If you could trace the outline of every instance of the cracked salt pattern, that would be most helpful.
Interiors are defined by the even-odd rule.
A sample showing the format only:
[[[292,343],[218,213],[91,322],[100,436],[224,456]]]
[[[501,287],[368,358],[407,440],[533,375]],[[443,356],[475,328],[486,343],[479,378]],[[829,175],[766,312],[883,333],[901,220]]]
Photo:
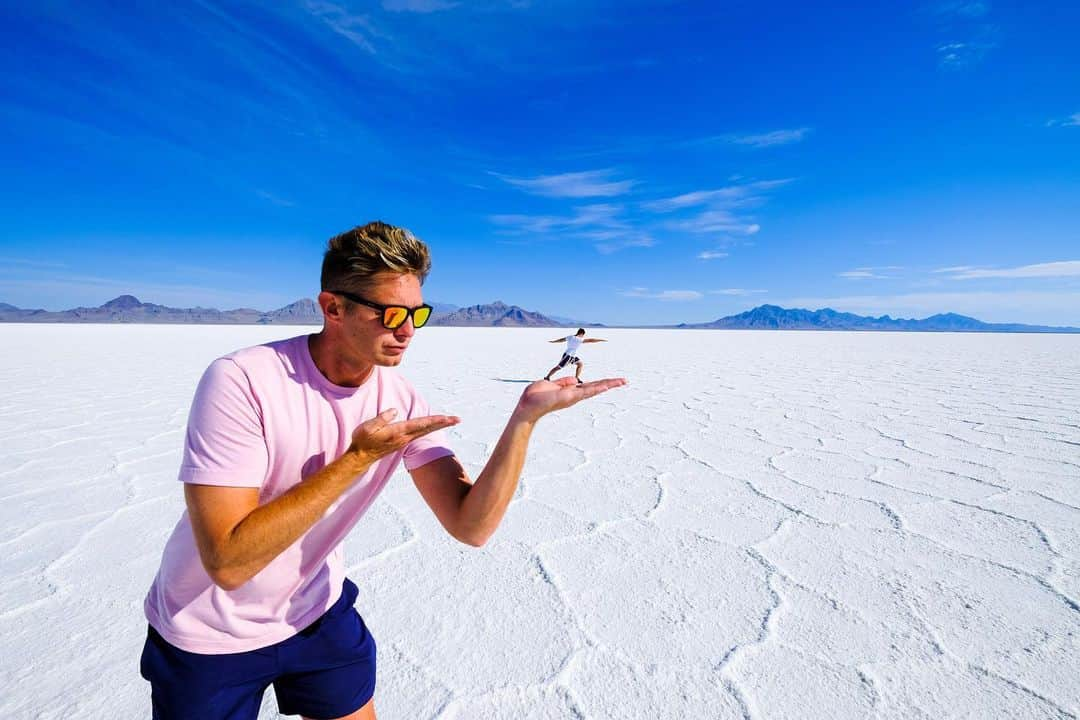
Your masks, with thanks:
[[[466,548],[447,537],[402,469],[345,545],[349,576],[362,588],[357,605],[379,643],[378,713],[383,719],[782,718],[1076,718],[1080,707],[1080,336],[604,330],[608,343],[586,348],[586,377],[626,376],[632,384],[542,421],[533,438],[523,479],[502,526],[485,549]],[[15,718],[148,717],[149,689],[137,674],[145,628],[140,605],[183,501],[175,478],[191,392],[208,361],[232,349],[301,332],[293,327],[3,326],[0,410],[0,550],[4,558],[0,603],[0,716]],[[521,389],[553,363],[549,330],[429,328],[420,333],[402,368],[438,411],[460,414],[464,422],[449,433],[460,459],[476,477]],[[279,717],[270,692],[260,717]]]

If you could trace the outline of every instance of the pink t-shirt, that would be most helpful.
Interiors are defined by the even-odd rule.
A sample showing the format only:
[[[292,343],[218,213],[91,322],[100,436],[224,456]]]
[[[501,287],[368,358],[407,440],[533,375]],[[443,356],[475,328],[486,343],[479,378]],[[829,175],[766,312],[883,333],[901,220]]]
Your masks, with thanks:
[[[273,500],[347,451],[355,427],[391,407],[399,410],[395,421],[431,414],[428,406],[412,385],[392,369],[378,366],[359,388],[335,386],[317,369],[310,354],[307,335],[245,349],[214,361],[201,378],[190,412],[179,480],[194,484],[260,488],[259,504]],[[294,635],[322,615],[340,596],[344,575],[342,540],[378,495],[402,460],[409,471],[450,454],[442,430],[416,439],[399,452],[384,457],[359,478],[306,533],[243,586],[228,592],[213,583],[202,565],[186,510],[164,548],[161,566],[144,604],[147,621],[170,643],[189,652],[212,654],[241,652],[271,645]]]

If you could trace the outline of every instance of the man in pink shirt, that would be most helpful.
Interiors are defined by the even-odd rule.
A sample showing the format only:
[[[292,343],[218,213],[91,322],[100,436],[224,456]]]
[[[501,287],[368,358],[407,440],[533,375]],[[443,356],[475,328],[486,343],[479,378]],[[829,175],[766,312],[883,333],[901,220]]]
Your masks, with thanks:
[[[463,543],[481,547],[497,528],[516,489],[532,429],[542,416],[626,383],[620,378],[576,385],[573,378],[532,383],[524,390],[489,460],[474,483],[447,445],[443,430],[460,422],[456,416],[432,415],[422,396],[392,368],[399,364],[417,328],[426,323],[432,309],[422,301],[421,286],[431,267],[427,246],[405,230],[374,221],[331,239],[324,257],[319,302],[325,319],[322,332],[241,350],[214,361],[201,378],[191,409],[181,470],[187,508],[165,546],[161,566],[144,604],[149,626],[140,671],[151,682],[154,719],[255,720],[266,688],[273,684],[280,711],[313,719],[365,720],[374,718],[375,642],[353,607],[358,589],[344,576],[342,542],[402,462],[444,529]]]

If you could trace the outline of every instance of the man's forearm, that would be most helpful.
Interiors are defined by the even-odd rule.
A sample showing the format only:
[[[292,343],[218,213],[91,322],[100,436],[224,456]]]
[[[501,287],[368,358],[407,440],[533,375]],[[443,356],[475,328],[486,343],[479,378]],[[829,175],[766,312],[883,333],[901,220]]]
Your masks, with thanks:
[[[213,578],[228,590],[238,587],[252,578],[298,539],[323,517],[326,511],[372,463],[351,450],[270,502],[257,507],[241,520],[222,541],[215,545]]]
[[[499,525],[516,490],[527,453],[528,444],[536,421],[527,419],[515,412],[511,417],[485,467],[462,501],[460,514],[459,539],[474,545],[483,545]]]

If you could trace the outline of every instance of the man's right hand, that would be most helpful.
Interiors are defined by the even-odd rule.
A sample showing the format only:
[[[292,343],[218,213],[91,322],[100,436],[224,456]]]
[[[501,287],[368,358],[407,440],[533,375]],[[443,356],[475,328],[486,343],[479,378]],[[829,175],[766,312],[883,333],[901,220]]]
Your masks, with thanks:
[[[348,452],[362,460],[366,465],[403,448],[412,441],[429,433],[456,425],[461,421],[458,416],[436,415],[414,418],[396,423],[392,422],[397,413],[397,409],[388,409],[374,418],[364,422],[354,431]]]
[[[393,423],[397,410],[389,410],[363,423],[354,431],[351,445],[345,455],[332,462],[276,498],[259,506],[259,487],[226,487],[185,484],[185,495],[194,535],[204,567],[213,582],[226,590],[236,589],[249,580],[307,531],[356,479],[357,474],[365,471],[375,461],[406,446],[412,440],[434,431],[455,425],[461,420],[456,416],[434,415]]]

